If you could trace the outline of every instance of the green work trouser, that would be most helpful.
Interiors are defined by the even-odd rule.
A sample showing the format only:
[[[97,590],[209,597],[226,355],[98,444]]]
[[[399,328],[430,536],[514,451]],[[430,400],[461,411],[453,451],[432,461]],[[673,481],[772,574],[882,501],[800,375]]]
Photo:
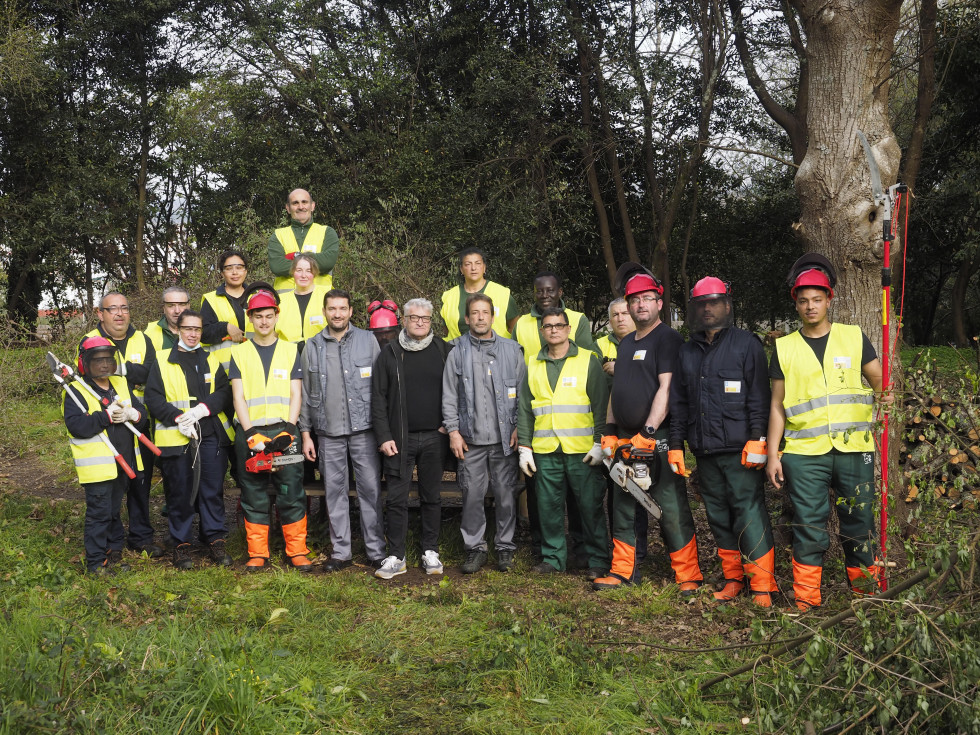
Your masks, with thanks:
[[[874,479],[874,456],[872,452],[831,452],[823,455],[813,456],[784,453],[781,461],[789,493],[796,513],[793,528],[793,554],[795,562],[811,566],[822,566],[824,554],[829,547],[829,535],[827,527],[830,511],[828,488],[834,488],[837,497],[836,508],[846,566],[852,569],[872,566],[876,554],[874,507],[877,497]]]
[[[697,463],[700,479],[700,489],[709,525],[719,550],[737,550],[746,559],[755,560],[765,556],[774,547],[770,519],[765,505],[764,488],[765,475],[763,470],[745,468],[741,463],[741,453],[732,453],[698,456]]]
[[[580,511],[583,550],[590,568],[608,569],[610,561],[609,543],[603,506],[605,486],[599,470],[583,462],[585,454],[565,454],[560,449],[552,453],[544,454],[535,453],[534,458],[537,469],[535,476],[536,499],[541,529],[541,551],[543,559],[560,571],[565,571],[567,560],[565,521],[566,491],[573,495]]]
[[[271,524],[269,491],[275,493],[280,523],[285,526],[304,519],[306,515],[306,497],[303,485],[303,462],[283,465],[274,472],[251,473],[246,470],[246,462],[253,454],[248,447],[244,431],[239,426],[235,439],[235,447],[238,481],[241,488],[241,501],[246,522],[267,526]],[[260,428],[260,432],[271,438],[285,429],[285,422]],[[289,453],[299,453],[299,438],[289,447]]]

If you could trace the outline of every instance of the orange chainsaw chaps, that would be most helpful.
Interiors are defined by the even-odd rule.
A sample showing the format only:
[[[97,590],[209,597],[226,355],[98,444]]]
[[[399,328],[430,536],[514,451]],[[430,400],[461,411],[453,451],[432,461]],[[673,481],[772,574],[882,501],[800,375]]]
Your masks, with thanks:
[[[699,582],[703,581],[698,562],[698,554],[696,537],[692,536],[691,540],[683,547],[677,551],[670,553],[671,566],[675,574],[675,579],[678,584],[685,582]]]
[[[748,562],[744,564],[744,575],[750,579],[750,589],[754,592],[773,592],[777,591],[774,574],[774,549],[770,549],[765,555],[753,561]]]
[[[285,555],[290,558],[304,556],[310,553],[306,543],[307,535],[307,518],[304,516],[301,520],[288,524],[283,524],[282,529],[285,542]]]
[[[721,563],[723,573],[723,577],[727,580],[741,580],[743,577],[743,568],[740,551],[736,550],[719,548],[718,553]]]
[[[866,569],[861,567],[847,567],[846,570],[852,591],[856,594],[861,595],[871,595],[876,594],[881,591],[881,568],[875,565]]]
[[[259,524],[251,522],[246,519],[245,524],[248,556],[253,559],[257,558],[262,559],[267,559],[270,557],[269,548],[269,526],[265,524]]]
[[[803,564],[793,559],[794,590],[797,606],[800,607],[800,603],[807,607],[819,607],[822,601],[821,594],[822,567]]]

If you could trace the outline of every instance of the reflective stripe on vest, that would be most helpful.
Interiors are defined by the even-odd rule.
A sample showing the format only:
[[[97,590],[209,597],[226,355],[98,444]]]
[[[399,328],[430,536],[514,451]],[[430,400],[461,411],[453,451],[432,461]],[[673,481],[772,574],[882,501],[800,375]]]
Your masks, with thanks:
[[[495,333],[501,336],[511,338],[511,333],[507,326],[506,312],[510,302],[511,292],[509,288],[488,280],[485,285],[482,292],[490,298],[493,304],[494,316],[492,327]],[[460,307],[464,291],[463,285],[459,285],[444,292],[441,299],[440,315],[447,327],[448,333],[445,340],[449,341],[461,335],[459,324]]]
[[[167,401],[174,407],[184,412],[191,408],[191,401],[185,375],[181,366],[170,362],[164,355],[158,361]],[[182,434],[176,426],[170,426],[156,420],[155,425],[154,442],[160,447],[184,446],[190,440]],[[208,357],[209,374],[204,377],[211,395],[214,391],[216,373],[220,366],[219,356],[211,353]],[[224,412],[220,412],[218,417],[229,439],[234,441],[234,433]]]
[[[83,439],[72,436],[69,432],[70,448],[79,482],[83,484],[110,481],[116,478],[118,473],[122,471],[117,465],[114,457],[99,435]],[[120,376],[110,376],[109,380],[120,401],[131,404],[131,397],[126,379]],[[101,412],[104,408],[88,390],[77,384],[77,380],[72,383],[84,399],[89,415]],[[135,436],[131,436],[138,471],[143,469],[141,456]],[[68,396],[63,394],[62,414],[64,414],[64,402],[72,399]]]
[[[233,352],[233,358],[240,371],[245,400],[249,411],[249,418],[253,426],[263,426],[289,421],[289,412],[291,381],[290,376],[296,359],[297,349],[295,344],[279,339],[276,343],[268,380],[265,377],[265,371],[262,361],[254,344],[250,341],[237,345]]]
[[[525,363],[529,366],[531,359],[536,358],[544,344],[540,336],[538,319],[529,313],[520,317],[515,326],[514,339],[523,347]],[[579,327],[581,319],[585,319],[585,314],[566,308],[565,313],[570,325],[570,338],[574,343],[574,337]]]
[[[325,328],[326,320],[323,311],[323,303],[325,295],[329,289],[322,286],[314,286],[305,313],[301,319],[299,304],[295,296],[294,292],[284,293],[281,298],[279,318],[276,324],[276,332],[282,339],[292,342],[304,341],[314,336]]]
[[[282,245],[285,254],[300,252],[317,254],[323,246],[327,232],[326,226],[314,223],[310,225],[301,250],[291,226],[276,229],[275,233],[277,238]],[[295,289],[295,283],[292,277],[276,276],[272,287],[281,295],[290,292]],[[332,289],[332,273],[318,275],[314,279],[314,285],[324,286],[326,290]]]
[[[532,448],[535,453],[550,453],[556,451],[560,446],[563,452],[571,454],[586,453],[593,447],[594,424],[589,397],[586,390],[591,352],[587,350],[579,350],[576,355],[567,357],[562,367],[555,390],[551,388],[547,372],[547,361],[535,359],[530,362],[528,370],[528,380],[532,397],[531,406],[534,417]]]
[[[227,296],[219,296],[215,290],[202,296],[202,308],[205,303],[209,304],[217,317],[218,321],[232,324],[238,326],[238,318]],[[230,361],[231,351],[237,343],[228,339],[214,344],[205,346],[210,353],[217,354],[221,365],[227,373]],[[254,334],[254,326],[246,317],[244,330],[247,337]]]
[[[784,410],[786,417],[784,435],[786,442],[784,451],[791,454],[820,455],[835,449],[844,452],[874,452],[873,429],[873,392],[862,383],[861,363],[863,347],[863,338],[860,326],[832,324],[826,347],[823,365],[819,363],[813,350],[798,331],[777,340],[779,361],[785,378]]]

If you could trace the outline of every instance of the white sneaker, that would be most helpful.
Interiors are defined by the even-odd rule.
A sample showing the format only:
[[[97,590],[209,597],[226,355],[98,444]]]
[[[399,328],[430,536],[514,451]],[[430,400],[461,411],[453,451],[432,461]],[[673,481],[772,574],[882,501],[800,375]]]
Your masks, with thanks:
[[[437,552],[432,550],[426,550],[422,556],[422,566],[427,575],[443,574],[443,565]]]
[[[407,569],[404,559],[393,556],[389,556],[384,559],[380,568],[375,571],[375,576],[382,579],[390,579],[396,576],[406,573]]]

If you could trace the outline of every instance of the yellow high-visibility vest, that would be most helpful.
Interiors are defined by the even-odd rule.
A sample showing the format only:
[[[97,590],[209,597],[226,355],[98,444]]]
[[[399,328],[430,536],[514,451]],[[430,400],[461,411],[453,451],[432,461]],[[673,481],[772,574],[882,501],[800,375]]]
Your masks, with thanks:
[[[862,382],[861,365],[863,342],[860,326],[832,324],[822,367],[814,352],[798,331],[777,340],[779,361],[785,380],[784,410],[786,415],[784,451],[791,454],[822,455],[835,448],[842,452],[874,452],[872,429],[874,395]]]
[[[130,336],[127,342],[125,355],[117,347],[116,354],[117,361],[144,364],[146,363],[149,342],[143,332],[135,330],[132,336]],[[85,334],[84,338],[95,336],[103,336],[97,328]],[[142,399],[144,392],[141,388],[133,391],[134,395]],[[115,340],[109,339],[115,345]]]
[[[264,366],[256,348],[251,340],[239,344],[233,349],[232,356],[241,372],[241,377],[244,394],[252,426],[264,426],[289,421],[289,412],[291,381],[290,375],[296,360],[297,345],[278,338],[275,348],[268,379],[266,380]]]
[[[525,362],[529,365],[532,358],[536,357],[544,345],[540,335],[538,319],[529,313],[521,316],[515,326],[514,333],[514,338],[523,347]],[[570,325],[570,339],[574,342],[574,337],[578,330],[580,321],[586,318],[584,314],[570,309],[564,309]]]
[[[495,333],[506,338],[511,338],[511,333],[507,326],[506,315],[511,296],[511,292],[509,288],[488,280],[482,292],[490,298],[493,303],[494,315],[492,327]],[[462,295],[466,292],[461,284],[443,292],[441,300],[440,314],[448,329],[448,334],[445,340],[449,341],[461,335],[459,324],[460,305],[470,294]]]
[[[121,470],[117,465],[114,457],[99,435],[84,439],[77,438],[68,433],[75,468],[80,484],[87,484],[113,480]],[[109,380],[120,401],[130,406],[132,399],[125,377],[112,375]],[[79,385],[77,389],[84,399],[89,413],[93,414],[105,410],[97,399],[83,387]],[[141,457],[135,434],[132,438],[137,472],[143,469]],[[62,415],[64,415],[65,402],[71,400],[67,395],[63,395],[62,406]],[[76,385],[79,380],[74,380],[71,385]]]
[[[315,223],[310,225],[301,250],[291,226],[276,229],[275,233],[286,254],[301,252],[314,254],[319,252],[324,243],[327,232],[327,226]],[[296,287],[293,277],[276,276],[272,287],[281,295],[291,291]],[[314,278],[314,285],[323,286],[329,291],[332,287],[332,273],[323,274],[321,273]]]
[[[326,327],[326,319],[323,313],[323,306],[324,296],[331,289],[321,286],[314,286],[305,314],[301,317],[299,304],[294,292],[284,293],[281,298],[279,318],[276,324],[276,331],[280,338],[293,342],[304,341],[314,336]]]
[[[592,352],[580,348],[575,355],[566,357],[555,388],[551,388],[547,372],[547,362],[536,358],[532,359],[528,367],[528,380],[532,399],[531,403],[534,425],[531,449],[537,453],[552,453],[560,447],[567,454],[588,453],[594,444],[594,420],[590,400],[586,389]]]
[[[191,408],[192,397],[189,392],[184,371],[179,364],[172,363],[167,359],[167,355],[160,355],[157,360],[164,386],[166,399],[170,404],[184,412]],[[154,443],[159,447],[184,446],[190,440],[179,432],[177,426],[168,426],[157,420],[155,426]],[[220,368],[220,361],[218,355],[211,353],[207,358],[209,370],[204,377],[210,394],[214,393],[217,372]],[[234,431],[225,412],[218,412],[217,417],[230,440],[234,441]]]
[[[219,321],[232,324],[238,327],[238,318],[227,297],[218,295],[216,290],[202,296],[202,309],[205,302],[211,306]],[[230,339],[226,339],[214,344],[205,345],[209,352],[217,354],[220,362],[227,372],[232,349],[237,343]],[[246,317],[244,330],[247,337],[254,334],[254,326]]]
[[[618,345],[612,341],[610,336],[603,336],[596,341],[599,348],[603,356],[609,360],[616,360],[618,355]]]

